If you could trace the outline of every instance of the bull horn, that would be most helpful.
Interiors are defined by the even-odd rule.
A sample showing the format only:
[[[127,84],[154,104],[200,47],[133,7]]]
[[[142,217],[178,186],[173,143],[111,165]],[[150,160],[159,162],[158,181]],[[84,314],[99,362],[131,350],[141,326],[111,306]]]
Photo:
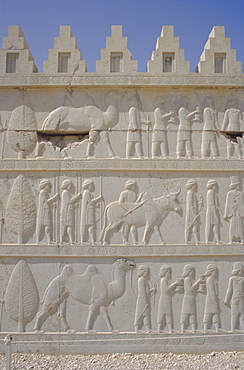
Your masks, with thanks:
[[[178,191],[174,193],[169,193],[172,195],[176,195],[176,196],[180,194],[181,190],[181,189],[180,187]]]

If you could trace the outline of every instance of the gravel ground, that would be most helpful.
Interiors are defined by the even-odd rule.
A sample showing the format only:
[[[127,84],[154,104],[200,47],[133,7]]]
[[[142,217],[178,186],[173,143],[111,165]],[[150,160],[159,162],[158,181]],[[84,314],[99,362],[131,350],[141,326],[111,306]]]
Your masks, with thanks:
[[[23,354],[13,354],[12,359],[12,370],[24,370],[28,369],[41,370],[68,370],[89,369],[93,370],[114,369],[119,369],[124,370],[131,369],[135,370],[142,369],[148,369],[152,370],[159,369],[200,369],[198,370],[206,369],[210,370],[219,369],[244,369],[244,352],[212,352],[214,353],[203,355],[177,354],[152,354],[148,355],[144,354],[139,355],[126,353],[124,354],[100,355],[86,355],[88,356],[79,355],[55,356],[39,354],[33,354],[29,355]],[[0,369],[5,369],[5,356],[0,355]]]

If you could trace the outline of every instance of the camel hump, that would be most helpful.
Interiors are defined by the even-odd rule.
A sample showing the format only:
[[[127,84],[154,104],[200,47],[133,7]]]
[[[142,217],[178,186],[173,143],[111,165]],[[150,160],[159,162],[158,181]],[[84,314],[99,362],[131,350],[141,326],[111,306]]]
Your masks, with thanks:
[[[107,287],[106,283],[101,275],[96,275],[92,277],[92,284],[93,288],[92,293],[92,299],[97,300],[103,300],[107,297],[108,293]]]
[[[89,106],[85,108],[85,112],[87,116],[90,120],[91,125],[91,129],[97,130],[102,129],[104,129],[104,119],[102,111],[98,108],[93,106]]]
[[[69,111],[72,108],[64,106],[66,107],[61,106],[63,107],[59,107],[49,113],[49,114],[46,118],[43,123],[42,130],[54,130],[59,129],[59,125],[61,120],[62,120],[68,115]]]
[[[93,276],[98,275],[98,271],[96,267],[97,266],[89,265],[83,275],[81,275],[82,279],[83,288],[85,289],[90,286],[91,288],[91,280]]]
[[[90,265],[86,268],[85,274],[84,272],[84,276],[86,275],[95,276],[93,275],[98,275],[98,271],[96,266]]]

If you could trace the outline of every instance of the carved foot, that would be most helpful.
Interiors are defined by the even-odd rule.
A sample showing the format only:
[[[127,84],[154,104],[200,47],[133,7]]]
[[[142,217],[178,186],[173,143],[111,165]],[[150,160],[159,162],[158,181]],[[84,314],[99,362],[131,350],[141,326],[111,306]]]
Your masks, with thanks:
[[[87,332],[85,333],[89,334],[93,334],[97,333],[94,329],[90,329],[85,331]]]
[[[118,334],[120,332],[117,330],[113,329],[109,331],[111,332],[110,333],[114,334]]]
[[[130,245],[132,244],[127,241],[125,239],[123,242],[123,245]]]
[[[69,329],[65,331],[67,332],[65,333],[69,334],[76,333],[76,331],[72,329]]]
[[[38,334],[42,334],[46,331],[39,329],[37,330],[36,328],[35,333]]]

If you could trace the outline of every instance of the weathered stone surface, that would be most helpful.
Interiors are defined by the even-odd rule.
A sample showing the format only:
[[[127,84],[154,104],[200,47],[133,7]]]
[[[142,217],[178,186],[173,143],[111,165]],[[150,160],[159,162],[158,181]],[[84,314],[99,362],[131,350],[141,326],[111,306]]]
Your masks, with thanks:
[[[243,222],[244,215],[243,176],[244,167],[243,156],[244,109],[243,76],[235,69],[221,73],[208,71],[190,74],[172,27],[164,27],[147,73],[139,74],[129,52],[120,26],[113,26],[96,73],[88,75],[69,26],[62,26],[44,73],[31,76],[31,72],[20,75],[17,70],[10,78],[5,71],[0,79],[0,244],[0,340],[12,332],[16,351],[61,353],[156,352],[209,352],[213,350],[242,350],[244,323],[244,245]],[[58,53],[71,53],[70,61],[80,67],[74,70],[58,71]],[[160,53],[175,53],[176,70],[164,71]],[[110,53],[121,53],[126,69],[118,71],[110,69]],[[214,52],[225,53],[230,64],[238,66],[232,57],[228,59],[229,49],[216,49],[211,40],[209,48]],[[222,40],[223,30],[217,27],[211,37]],[[16,86],[26,86],[21,92]],[[115,59],[113,67],[120,66]]]

